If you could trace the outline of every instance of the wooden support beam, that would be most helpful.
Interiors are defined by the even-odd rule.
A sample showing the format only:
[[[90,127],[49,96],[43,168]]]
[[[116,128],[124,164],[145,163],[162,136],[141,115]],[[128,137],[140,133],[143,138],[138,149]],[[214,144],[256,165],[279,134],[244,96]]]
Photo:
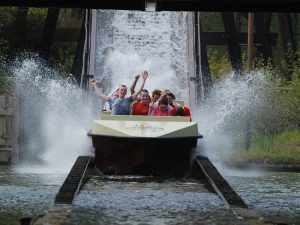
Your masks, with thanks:
[[[100,9],[109,9],[130,10],[145,10],[145,1],[143,0],[127,0],[129,1],[123,0],[97,0],[99,1],[91,0],[78,1],[70,0],[1,0],[0,5],[5,6],[17,6],[38,7],[47,8],[51,7],[64,8],[69,8]]]
[[[42,39],[41,44],[41,53],[44,59],[47,60],[49,59],[50,53],[51,48],[56,27],[60,10],[59,8],[49,8],[48,10],[46,19],[44,27]]]
[[[206,98],[210,93],[211,87],[212,89],[212,82],[211,73],[210,71],[208,59],[206,45],[206,39],[203,33],[201,22],[201,19],[200,21],[200,36],[201,40],[200,44],[201,52],[201,67],[203,84],[204,92],[204,97]]]
[[[232,12],[221,12],[222,16],[226,35],[228,39],[228,48],[230,56],[232,67],[235,72],[235,75],[240,74],[242,65],[241,52],[240,45],[239,47],[238,42],[237,33],[235,25],[234,16]]]
[[[255,53],[254,52],[253,40],[254,28],[254,14],[253,12],[249,12],[248,15],[248,36],[247,53],[247,72],[250,72],[253,68],[253,61]]]
[[[296,44],[292,22],[291,18],[289,13],[278,13],[279,24],[280,28],[282,43],[283,51],[288,66],[292,66],[296,60],[296,54],[291,54],[289,53],[294,53],[297,51],[296,46]],[[290,72],[286,73],[286,78],[289,82],[292,78]]]
[[[296,51],[296,42],[294,36],[294,32],[291,18],[289,13],[278,13],[278,16],[280,29],[282,40],[283,49],[285,53],[288,51],[288,46],[291,45],[289,46],[293,49],[292,50]]]
[[[245,12],[250,12],[248,11],[257,12],[300,12],[300,0],[284,0],[286,1],[278,0],[156,0],[157,4],[157,11],[199,11],[203,12],[207,11],[209,12],[213,11],[218,12],[238,12],[236,11]]]
[[[157,11],[194,11],[209,12],[213,11],[218,12],[250,12],[248,11],[257,12],[300,12],[300,0],[228,0],[152,0],[158,3],[156,7]],[[146,0],[97,0],[99,1],[91,0],[78,1],[70,0],[1,0],[0,5],[5,6],[13,6],[42,7],[47,8],[51,7],[68,8],[103,9],[135,10],[145,10],[145,4]]]
[[[15,21],[11,29],[9,47],[12,53],[14,53],[23,47],[22,44],[26,43],[26,39],[25,41],[26,35],[26,21],[28,14],[29,8],[27,7],[19,7],[17,13]]]
[[[71,70],[71,73],[75,78],[78,84],[80,84],[81,79],[82,67],[83,67],[84,53],[85,35],[86,35],[85,26],[86,12],[85,12],[82,20],[82,24],[78,40],[73,63]]]
[[[272,61],[272,51],[271,46],[275,46],[276,42],[274,44],[271,40],[271,38],[269,32],[271,17],[271,13],[255,13],[254,16],[254,23],[256,32],[255,33],[254,39],[254,43],[261,43],[261,45],[258,45],[256,51],[257,49],[257,55],[261,55],[265,59],[271,59]]]

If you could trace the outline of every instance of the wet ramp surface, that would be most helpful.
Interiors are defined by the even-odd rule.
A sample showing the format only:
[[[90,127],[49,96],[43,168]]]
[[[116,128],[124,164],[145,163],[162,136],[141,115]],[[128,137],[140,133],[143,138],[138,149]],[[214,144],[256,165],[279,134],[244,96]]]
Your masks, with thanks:
[[[133,176],[122,177],[114,176],[108,177],[91,177],[83,187],[76,199],[72,208],[72,213],[66,217],[62,224],[71,224],[77,221],[85,221],[85,224],[202,224],[211,224],[215,223],[222,224],[244,224],[244,222],[236,218],[232,212],[216,194],[210,193],[203,183],[198,180],[192,179],[158,179]]]

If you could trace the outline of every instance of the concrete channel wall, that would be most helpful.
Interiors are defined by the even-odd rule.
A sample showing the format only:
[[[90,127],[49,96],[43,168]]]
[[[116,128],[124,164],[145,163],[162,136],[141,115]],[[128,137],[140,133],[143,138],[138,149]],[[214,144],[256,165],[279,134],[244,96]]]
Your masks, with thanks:
[[[17,115],[18,109],[17,111],[16,96],[13,94],[8,93],[6,94],[0,94],[0,164],[8,164],[13,163],[18,161],[17,135]]]

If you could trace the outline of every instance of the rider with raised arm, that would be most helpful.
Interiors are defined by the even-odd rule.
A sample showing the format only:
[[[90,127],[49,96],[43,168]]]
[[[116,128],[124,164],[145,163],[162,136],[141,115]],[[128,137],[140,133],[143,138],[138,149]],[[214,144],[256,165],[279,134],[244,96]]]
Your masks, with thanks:
[[[105,100],[110,102],[112,107],[112,114],[115,115],[129,115],[129,111],[130,105],[134,100],[136,100],[141,91],[143,90],[145,82],[148,77],[148,73],[149,72],[145,71],[142,74],[142,79],[143,77],[142,83],[139,90],[128,97],[125,97],[127,93],[127,88],[125,85],[121,85],[118,89],[118,97],[113,98],[102,94],[96,84],[96,80],[92,80],[91,83],[94,87],[97,96]]]

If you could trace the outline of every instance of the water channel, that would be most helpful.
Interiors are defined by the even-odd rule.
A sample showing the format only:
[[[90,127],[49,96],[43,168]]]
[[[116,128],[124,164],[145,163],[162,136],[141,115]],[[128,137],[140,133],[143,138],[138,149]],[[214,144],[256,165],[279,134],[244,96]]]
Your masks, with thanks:
[[[71,212],[65,219],[62,224],[68,225],[79,224],[179,224],[245,224],[245,222],[236,217],[216,195],[208,192],[199,181],[192,179],[184,179],[154,180],[150,182],[139,182],[135,179],[131,181],[105,180],[92,176],[80,192],[72,208]],[[300,224],[300,173],[244,171],[227,171],[223,175],[251,209],[255,210],[269,222],[287,224]],[[20,218],[31,217],[35,218],[44,213],[53,204],[55,196],[64,180],[67,174],[38,172],[34,173],[23,168],[2,165],[0,169],[0,224],[7,225],[18,225]],[[40,168],[35,168],[37,172]]]

